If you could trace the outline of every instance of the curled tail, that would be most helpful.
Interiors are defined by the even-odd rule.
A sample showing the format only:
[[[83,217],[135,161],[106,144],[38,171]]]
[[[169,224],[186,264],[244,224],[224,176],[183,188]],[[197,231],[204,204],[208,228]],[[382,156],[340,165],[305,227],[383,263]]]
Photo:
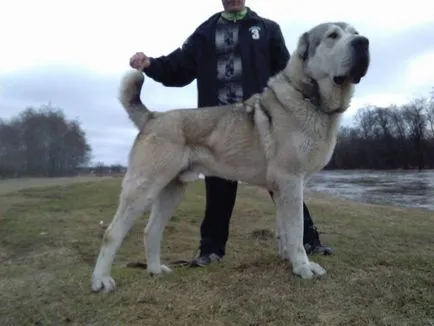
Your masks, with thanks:
[[[128,114],[129,117],[139,130],[142,129],[152,116],[152,112],[143,104],[140,98],[141,89],[144,81],[144,77],[143,73],[137,70],[131,70],[125,74],[121,82],[120,92],[119,99],[122,105]]]

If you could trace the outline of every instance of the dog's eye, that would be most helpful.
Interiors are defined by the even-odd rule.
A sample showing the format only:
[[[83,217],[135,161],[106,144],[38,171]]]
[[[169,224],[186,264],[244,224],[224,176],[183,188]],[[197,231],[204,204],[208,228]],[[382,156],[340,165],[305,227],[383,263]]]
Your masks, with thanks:
[[[333,39],[337,39],[339,36],[337,32],[333,32],[329,34],[328,37],[328,38]]]

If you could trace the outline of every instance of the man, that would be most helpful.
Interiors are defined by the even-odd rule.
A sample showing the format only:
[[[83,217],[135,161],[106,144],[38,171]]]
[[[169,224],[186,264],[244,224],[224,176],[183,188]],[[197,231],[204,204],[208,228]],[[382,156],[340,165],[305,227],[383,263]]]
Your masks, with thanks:
[[[198,27],[182,46],[166,56],[151,58],[140,52],[130,58],[130,67],[137,69],[141,69],[146,75],[165,86],[180,87],[190,84],[193,80],[197,79],[198,107],[232,104],[245,100],[255,93],[262,92],[269,78],[284,68],[290,56],[285,44],[279,25],[273,21],[261,17],[244,5],[246,0],[222,0],[224,11],[213,15]],[[189,263],[193,266],[204,266],[214,261],[220,261],[225,254],[225,249],[229,231],[229,224],[235,202],[238,182],[213,177],[205,177],[206,201],[205,216],[201,225],[200,255]],[[331,249],[322,245],[308,209],[304,204],[304,244],[308,253],[332,254]]]

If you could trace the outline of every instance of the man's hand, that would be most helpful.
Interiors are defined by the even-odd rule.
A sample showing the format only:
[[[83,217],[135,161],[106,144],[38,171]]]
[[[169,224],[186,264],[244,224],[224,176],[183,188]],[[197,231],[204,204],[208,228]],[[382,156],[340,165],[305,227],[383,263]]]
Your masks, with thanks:
[[[130,59],[130,66],[135,69],[142,71],[144,69],[149,67],[150,65],[150,59],[142,52],[136,52]]]

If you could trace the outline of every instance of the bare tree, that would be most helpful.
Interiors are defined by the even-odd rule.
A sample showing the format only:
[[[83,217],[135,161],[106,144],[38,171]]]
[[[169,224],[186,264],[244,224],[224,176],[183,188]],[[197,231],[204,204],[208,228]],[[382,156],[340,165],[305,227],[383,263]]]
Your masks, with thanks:
[[[427,101],[426,112],[427,122],[429,126],[430,132],[430,137],[433,137],[434,139],[434,86],[431,91],[429,100]]]
[[[354,119],[355,127],[341,127],[336,147],[332,158],[327,168],[332,169],[394,169],[399,168],[410,169],[415,168],[419,169],[434,168],[434,87],[430,98],[417,98],[402,106],[393,105],[389,107],[383,107],[369,106],[359,109]]]
[[[424,98],[418,98],[407,104],[402,107],[403,115],[408,125],[409,133],[410,140],[413,145],[413,149],[412,152],[414,160],[413,164],[414,163],[417,167],[420,170],[424,168],[424,156],[426,148],[426,131],[427,121],[425,113],[427,105],[427,100]]]
[[[76,174],[78,168],[89,163],[91,150],[84,132],[77,121],[68,121],[60,109],[47,105],[37,109],[27,108],[9,122],[1,122],[0,127],[0,147],[1,167],[0,174],[5,175],[19,175],[56,176]]]

